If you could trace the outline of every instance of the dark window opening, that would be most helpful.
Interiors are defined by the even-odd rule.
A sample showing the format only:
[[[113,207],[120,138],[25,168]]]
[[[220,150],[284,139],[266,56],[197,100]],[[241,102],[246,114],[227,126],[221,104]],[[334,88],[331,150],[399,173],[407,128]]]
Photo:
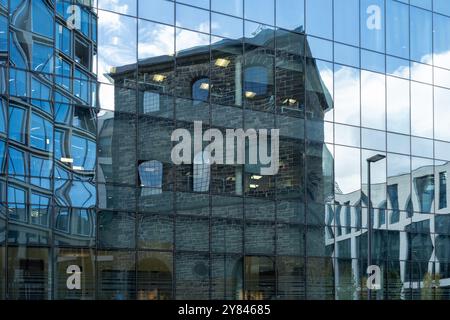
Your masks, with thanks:
[[[267,96],[268,92],[269,82],[269,74],[267,68],[263,66],[252,66],[245,69],[244,76],[244,89],[246,98],[254,98],[263,97]]]
[[[209,98],[209,92],[210,88],[209,79],[207,78],[200,78],[193,83],[192,88],[192,99],[199,102],[208,102]]]
[[[90,50],[88,45],[76,38],[75,43],[75,61],[90,70]]]
[[[441,172],[439,175],[439,209],[443,209],[447,208],[447,172]]]
[[[420,212],[425,213],[431,213],[432,205],[434,200],[434,196],[435,184],[434,175],[426,175],[428,176],[419,177],[415,179],[415,183],[416,191],[418,196],[420,207]]]

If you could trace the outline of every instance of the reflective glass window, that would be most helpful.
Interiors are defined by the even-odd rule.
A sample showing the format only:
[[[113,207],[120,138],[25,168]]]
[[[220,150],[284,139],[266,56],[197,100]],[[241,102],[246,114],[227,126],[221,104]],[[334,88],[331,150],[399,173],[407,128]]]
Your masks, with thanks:
[[[209,98],[209,93],[210,87],[208,78],[202,78],[195,81],[192,86],[192,99],[195,100],[199,101],[208,102]]]
[[[447,208],[447,182],[448,172],[440,172],[439,175],[439,209],[443,209]]]
[[[58,231],[62,231],[67,233],[69,232],[70,216],[70,210],[66,208],[59,208],[56,214],[55,223],[55,227]]]
[[[50,189],[51,184],[50,180],[52,173],[52,163],[51,159],[41,157],[32,155],[30,157],[30,176],[31,176],[30,180],[32,184],[40,187],[46,189]]]
[[[335,43],[334,48],[334,60],[336,63],[343,64],[354,67],[359,67],[360,61],[360,51],[358,48],[351,46]]]
[[[147,161],[140,164],[139,167],[140,186],[146,188],[141,191],[151,194],[158,194],[162,193],[163,166],[163,164],[159,161]]]
[[[420,207],[420,212],[425,213],[432,213],[432,207],[435,195],[435,179],[434,174],[430,175],[427,175],[415,178],[414,179],[414,183],[415,189],[417,193]]]
[[[173,268],[172,253],[160,252],[138,252],[137,271],[138,280],[137,285],[137,300],[167,300],[172,299],[172,282],[174,277],[173,272]]]
[[[137,4],[137,0],[118,0],[114,1],[106,0],[98,0],[98,8],[100,9],[112,11],[118,13],[135,16],[136,14]]]
[[[1,140],[0,141],[0,172],[1,174],[5,173],[6,157],[5,153],[6,149],[6,145],[5,141]]]
[[[304,12],[305,7],[304,0],[281,0],[283,1],[276,0],[276,24],[277,26],[288,30],[292,30],[300,32],[304,32],[305,28],[304,17],[305,13]]]
[[[274,0],[245,0],[244,5],[245,5],[244,10],[244,14],[246,19],[252,20],[258,22],[270,25],[274,25],[275,16],[274,15],[275,5]]]
[[[411,76],[411,80],[417,81],[425,83],[432,84],[433,82],[433,70],[432,66],[415,62],[411,62],[411,68],[410,66]],[[439,75],[435,77],[436,81],[438,81]]]
[[[426,9],[431,10],[432,8],[432,0],[410,0],[410,4],[416,6]]]
[[[26,59],[24,55],[23,50],[19,49],[19,41],[16,33],[14,32],[10,32],[10,40],[11,38],[10,45],[10,50],[12,66],[25,69],[29,66],[26,62],[29,59]]]
[[[51,114],[51,87],[34,77],[31,77],[31,99],[32,97],[31,103],[47,113]]]
[[[57,57],[55,61],[55,74],[57,75],[55,78],[55,83],[60,86],[69,91],[71,90],[71,65],[64,59],[60,57]]]
[[[269,74],[267,68],[264,66],[250,66],[245,69],[244,74],[244,91],[247,97],[251,96],[255,97],[259,96],[259,97],[267,95],[268,91]]]
[[[361,68],[376,72],[384,73],[386,69],[385,68],[385,62],[386,60],[384,55],[371,51],[361,49]]]
[[[7,129],[6,120],[6,107],[7,109],[6,101],[2,99],[0,99],[0,133],[5,133],[6,135],[6,127]]]
[[[449,109],[450,101],[450,91],[445,89],[439,88],[435,88],[434,93],[434,122],[435,138],[441,140],[450,141],[450,127],[448,124],[447,120],[450,115],[450,107]]]
[[[211,168],[210,170],[211,164],[210,166],[209,160],[210,154],[207,152],[203,152],[194,156],[193,173],[193,192],[208,192],[210,184],[210,174]]]
[[[182,3],[188,4],[194,6],[200,7],[205,9],[209,9],[209,4],[210,0],[177,0],[177,2]]]
[[[71,107],[69,104],[69,99],[59,93],[55,93],[55,122],[63,124],[69,124],[71,113]]]
[[[386,133],[382,131],[367,129],[363,128],[362,131],[362,147],[365,148],[375,150],[385,151],[386,149]]]
[[[80,29],[83,34],[88,37],[91,35],[89,35],[90,29],[90,17],[89,12],[86,7],[81,7],[81,29]]]
[[[359,0],[334,0],[334,40],[340,42],[356,46],[360,45],[359,44]]]
[[[8,173],[16,179],[20,180],[25,181],[25,177],[27,174],[27,165],[26,156],[25,152],[22,151],[13,147],[9,147],[9,152]]]
[[[8,20],[6,16],[0,15],[0,51],[6,51],[8,47],[7,42],[7,26]]]
[[[403,59],[390,56],[386,56],[386,73],[390,75],[396,76],[401,78],[408,79],[410,78],[410,61]]]
[[[99,299],[106,300],[131,300],[135,299],[136,291],[136,277],[135,252],[105,251],[98,251],[96,259],[97,261],[97,294]],[[150,3],[151,2],[147,0],[142,1]]]
[[[9,132],[8,134],[9,138],[22,143],[25,143],[25,138],[27,133],[26,130],[27,126],[26,121],[27,121],[26,116],[26,111],[22,108],[15,106],[9,106]]]
[[[433,141],[429,139],[420,138],[416,137],[412,137],[411,142],[412,146],[411,151],[414,156],[426,157],[431,158],[434,156],[434,148]]]
[[[71,56],[72,51],[71,32],[69,29],[57,23],[56,28],[57,35],[56,38],[56,48],[66,55]]]
[[[360,4],[361,16],[361,46],[364,48],[380,52],[384,52],[385,48],[385,5],[384,0],[361,0]]]
[[[309,34],[328,39],[332,39],[332,20],[333,22],[332,0],[306,0],[306,30],[308,34]]]
[[[386,20],[386,37],[387,35],[386,44],[386,49],[387,53],[392,55],[397,56],[408,59],[409,57],[409,9],[408,5],[400,3],[401,2],[390,0],[386,0],[387,15]]]
[[[346,124],[359,125],[360,123],[360,74],[359,70],[345,66],[335,65],[335,71],[334,75],[335,85],[335,121]]]
[[[386,79],[384,75],[366,71],[361,71],[361,100],[362,126],[377,129],[384,130],[386,126],[386,94],[385,83]]]
[[[95,256],[93,250],[83,249],[55,248],[53,262],[54,260],[54,282],[55,286],[54,293],[54,299],[59,300],[89,300],[95,298]],[[67,279],[71,274],[67,272],[73,270],[73,266],[77,266],[81,271],[81,290],[72,290],[67,287]]]
[[[211,13],[211,33],[215,35],[227,38],[234,39],[238,39],[242,38],[243,34],[243,20],[232,17],[225,15],[215,13]]]
[[[50,212],[50,199],[48,196],[44,196],[36,193],[31,193],[31,210],[30,214],[31,218],[31,223],[36,225],[45,226],[49,226]]]
[[[8,274],[17,275],[16,277],[9,277],[8,284],[10,298],[16,300],[47,300],[51,295],[51,282],[52,274],[50,264],[51,266],[51,259],[49,259],[49,248],[44,248],[16,247],[8,248]]]
[[[169,55],[173,56],[175,52],[174,43],[173,38],[175,34],[175,30],[174,27],[169,26],[144,20],[140,19],[138,22],[139,31],[138,32],[138,59],[143,60],[154,57],[159,56],[165,55]],[[166,41],[166,39],[172,39],[172,41]]]
[[[345,195],[354,193],[358,193],[361,188],[361,181],[360,150],[358,149],[340,146],[335,146],[335,173],[336,185],[339,189],[341,194]]]
[[[448,1],[444,0],[433,0],[433,8],[435,12],[437,12],[450,16],[450,4]]]
[[[83,72],[78,69],[75,69],[74,76],[73,85],[73,89],[74,95],[81,99],[83,101],[87,103],[89,100],[89,84],[87,75]]]
[[[422,137],[433,138],[433,89],[430,85],[420,84],[415,82],[411,82],[411,130],[413,135]]]
[[[33,49],[32,66],[33,70],[38,71],[49,73],[53,73],[53,48],[47,45],[35,42],[33,42]]]
[[[72,110],[73,110],[72,125],[74,127],[90,133],[95,134],[96,130],[96,125],[95,121],[96,119],[95,114],[93,109],[75,106]]]
[[[53,127],[50,121],[46,120],[42,117],[32,112],[31,118],[30,137],[30,145],[35,148],[47,151],[48,152],[53,152]]]
[[[66,158],[65,141],[65,134],[63,131],[59,130],[55,130],[55,137],[54,142],[55,146],[54,151],[55,155],[54,155],[56,160],[62,161],[63,158]]]
[[[10,95],[15,96],[23,97],[27,97],[28,96],[27,89],[27,73],[24,71],[19,70],[15,69],[10,69]]]
[[[450,88],[450,71],[445,69],[435,67],[434,70],[434,84],[437,86],[448,88]],[[431,81],[427,82],[430,83],[431,83]]]
[[[177,26],[201,32],[210,33],[210,15],[208,11],[188,6],[182,5],[177,4],[176,9],[176,24]]]
[[[343,145],[356,147],[360,147],[360,139],[361,135],[360,133],[360,129],[356,127],[335,124],[335,143]]]
[[[90,69],[91,65],[91,60],[92,60],[91,56],[90,45],[86,42],[78,37],[76,37],[75,40],[75,44],[74,55],[75,61],[83,66],[88,69]]]
[[[61,17],[65,18],[65,19],[69,17],[69,12],[70,14],[69,7],[71,5],[70,1],[64,0],[56,0],[56,11]]]
[[[90,140],[73,134],[72,138],[71,151],[73,158],[73,165],[77,170],[84,171],[93,171],[96,160],[96,146],[94,142]]]
[[[411,140],[410,136],[391,133],[387,133],[387,148],[388,152],[401,153],[406,154],[410,154],[411,152]]]
[[[77,235],[86,236],[92,236],[95,227],[94,222],[95,224],[94,215],[91,210],[81,209],[73,209],[72,211],[71,232]],[[80,207],[88,207],[92,206],[92,203],[83,202],[82,205],[78,205]],[[76,202],[72,205],[77,206]]]
[[[435,157],[436,159],[440,159],[450,161],[450,144],[448,143],[443,142],[439,141],[435,141]]]
[[[174,25],[174,2],[165,0],[154,0],[150,1],[146,0],[138,0],[139,12],[139,17],[159,22],[170,24]]]
[[[229,0],[225,2],[226,1],[220,0],[211,0],[211,10],[232,15],[239,17],[242,17],[243,13],[243,0]]]
[[[119,67],[127,65],[133,66],[137,61],[137,19],[130,17],[100,10],[98,11],[98,67],[97,76],[98,81],[105,83],[112,83],[116,72]],[[171,15],[173,23],[173,2],[164,0],[139,0],[139,12],[145,15],[150,14],[162,19]],[[167,12],[160,12],[160,6],[162,2],[171,6],[171,11]],[[117,21],[116,25],[121,27],[111,28],[111,21]],[[126,80],[132,79],[136,76],[132,71]],[[115,94],[110,92],[100,92],[104,94],[113,96]],[[115,84],[123,83],[126,79],[123,79]],[[167,34],[163,36],[170,38],[171,36]],[[113,107],[113,103],[107,107]],[[87,57],[92,56],[89,53]]]
[[[11,218],[17,220],[23,221],[27,221],[26,202],[27,204],[26,192],[24,189],[14,186],[10,184],[8,187],[8,206]]]
[[[404,80],[392,77],[387,77],[387,130],[390,131],[408,134],[410,133],[410,88],[409,81]]]
[[[31,2],[32,8],[32,27],[34,32],[53,39],[53,35],[54,21],[53,17],[52,10],[44,0],[37,0]]]
[[[445,68],[450,69],[450,59],[448,58],[448,54],[450,51],[450,33],[447,31],[450,30],[450,17],[443,16],[438,14],[433,14],[433,22],[434,28],[433,32],[434,38],[433,45],[434,43],[434,65]]]
[[[411,15],[410,19],[411,55],[411,59],[420,62],[431,64],[432,54],[432,44],[433,40],[432,35],[432,16],[431,12],[417,8],[411,7],[410,14]]]
[[[321,59],[329,61],[333,61],[333,42],[309,36],[308,35],[307,40],[306,54],[312,58]]]
[[[99,239],[98,237],[99,246],[105,248],[134,248],[135,244],[135,226],[136,226],[134,214],[130,213],[114,212],[104,211],[100,212],[98,221],[99,225]]]

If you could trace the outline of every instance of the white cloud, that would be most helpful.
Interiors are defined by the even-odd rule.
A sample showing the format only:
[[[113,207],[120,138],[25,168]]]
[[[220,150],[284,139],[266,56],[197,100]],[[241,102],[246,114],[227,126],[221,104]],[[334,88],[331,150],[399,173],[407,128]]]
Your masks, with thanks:
[[[99,8],[113,11],[114,12],[122,14],[130,14],[135,13],[130,11],[130,6],[127,4],[119,4],[124,1],[114,0],[99,0],[98,3]],[[134,1],[136,0],[131,0]]]
[[[151,23],[144,23],[140,24],[139,33],[139,46],[138,50],[139,54],[139,59],[142,59],[156,56],[167,55],[174,55],[174,36],[175,32],[173,27],[168,26],[164,25],[159,25]]]

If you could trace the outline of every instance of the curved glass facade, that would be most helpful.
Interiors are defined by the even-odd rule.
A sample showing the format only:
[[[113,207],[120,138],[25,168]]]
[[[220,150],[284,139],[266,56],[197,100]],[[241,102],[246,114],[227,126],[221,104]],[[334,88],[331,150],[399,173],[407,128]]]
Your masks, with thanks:
[[[0,299],[132,299],[143,300],[170,299],[311,299],[328,300],[367,299],[368,265],[379,267],[380,287],[370,292],[373,299],[450,299],[450,216],[447,185],[450,157],[450,2],[441,0],[0,0]],[[251,161],[253,135],[269,130],[269,153],[278,160],[278,170],[271,175],[261,157],[261,144],[257,163]],[[183,151],[181,165],[173,160],[174,131],[193,136],[191,152]],[[218,149],[244,156],[243,163],[213,161],[223,156]],[[239,130],[248,134],[238,146],[229,148],[228,135]],[[367,160],[378,154],[386,158],[372,164],[369,181]],[[279,142],[274,143],[275,130],[279,130]],[[217,147],[212,151],[206,147],[213,141]]]

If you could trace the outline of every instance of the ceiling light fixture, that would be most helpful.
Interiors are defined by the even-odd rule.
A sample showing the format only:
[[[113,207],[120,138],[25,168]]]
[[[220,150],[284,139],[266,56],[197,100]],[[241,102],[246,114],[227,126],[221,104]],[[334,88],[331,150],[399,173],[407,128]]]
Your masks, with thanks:
[[[255,92],[247,91],[245,93],[246,98],[251,99],[255,97],[256,95],[256,93]]]
[[[200,89],[205,90],[209,90],[209,83],[205,83],[207,82],[203,83],[200,85]]]
[[[219,67],[225,68],[228,67],[231,61],[227,59],[222,58],[218,58],[215,63],[216,66]]]
[[[166,76],[161,74],[155,74],[153,77],[153,81],[158,82],[163,82],[166,78]]]

